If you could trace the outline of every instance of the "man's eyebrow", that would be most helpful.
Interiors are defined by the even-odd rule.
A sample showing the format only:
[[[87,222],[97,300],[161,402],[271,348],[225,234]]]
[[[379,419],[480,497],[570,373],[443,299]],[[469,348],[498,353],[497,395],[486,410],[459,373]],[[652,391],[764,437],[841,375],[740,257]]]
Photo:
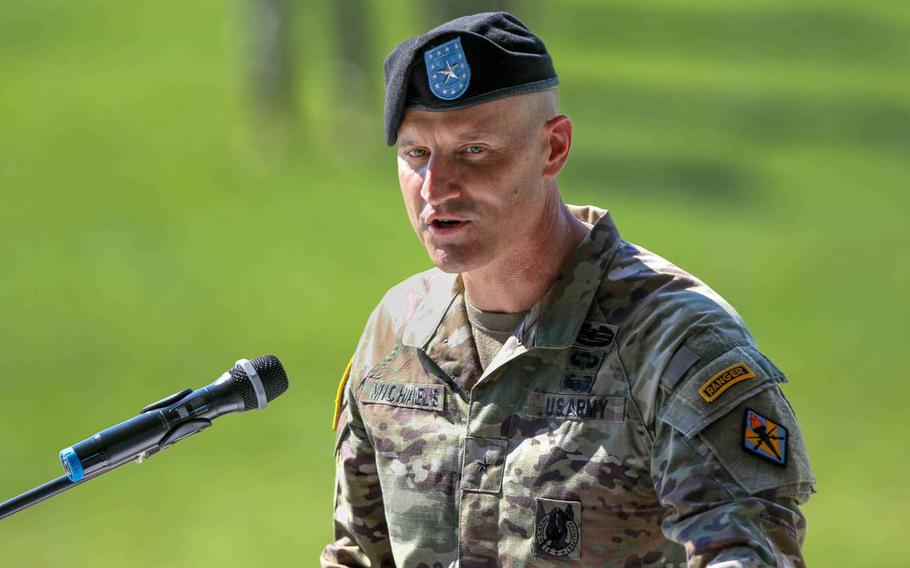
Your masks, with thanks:
[[[478,130],[480,129],[457,134],[457,140],[461,143],[493,138],[501,138],[504,133],[487,130]],[[397,143],[398,148],[419,145],[417,141],[404,137],[399,137]]]

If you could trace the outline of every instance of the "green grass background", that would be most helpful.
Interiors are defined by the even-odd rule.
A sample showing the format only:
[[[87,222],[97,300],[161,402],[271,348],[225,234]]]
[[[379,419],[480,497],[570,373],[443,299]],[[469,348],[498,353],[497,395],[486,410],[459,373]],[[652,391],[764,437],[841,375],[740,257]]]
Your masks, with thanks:
[[[0,361],[0,500],[62,474],[56,451],[132,415],[146,404],[179,389],[205,385],[240,357],[276,352],[289,372],[292,388],[266,411],[222,420],[216,427],[141,465],[132,464],[0,523],[0,565],[13,567],[80,566],[309,566],[330,537],[333,465],[330,423],[334,390],[367,315],[389,285],[429,265],[407,222],[397,189],[394,154],[382,144],[380,59],[399,41],[432,23],[416,1],[368,2],[371,36],[365,41],[376,70],[362,117],[333,104],[343,97],[332,62],[327,3],[311,3],[301,10],[297,33],[300,124],[285,153],[263,150],[252,132],[242,72],[244,10],[239,2],[64,1],[7,2],[0,13]],[[742,312],[763,350],[790,374],[786,392],[800,415],[820,490],[808,506],[807,560],[814,566],[906,566],[907,432],[910,246],[910,4],[902,0],[861,3],[838,0],[727,2],[711,0],[681,2],[585,0],[516,5],[515,12],[546,40],[562,79],[561,103],[577,126],[573,155],[561,182],[565,200],[611,208],[625,237],[657,252],[706,280]]]

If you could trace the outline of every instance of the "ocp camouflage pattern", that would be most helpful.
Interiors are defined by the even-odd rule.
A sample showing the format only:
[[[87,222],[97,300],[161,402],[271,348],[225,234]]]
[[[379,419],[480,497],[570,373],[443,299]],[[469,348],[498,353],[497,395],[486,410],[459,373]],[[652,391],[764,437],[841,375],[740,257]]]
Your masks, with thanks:
[[[786,378],[759,350],[741,318],[724,300],[698,280],[658,256],[621,239],[609,214],[592,207],[570,207],[573,213],[593,228],[567,259],[563,271],[543,298],[533,307],[485,371],[478,362],[459,277],[434,269],[414,276],[390,290],[372,314],[355,353],[336,440],[335,540],[322,553],[322,566],[424,567],[693,566],[801,566],[805,521],[798,507],[812,494],[814,479],[795,415],[779,388]],[[748,408],[788,429],[786,468],[743,450],[743,418]],[[747,365],[757,376],[733,384],[709,403],[698,391],[719,372],[735,364]]]

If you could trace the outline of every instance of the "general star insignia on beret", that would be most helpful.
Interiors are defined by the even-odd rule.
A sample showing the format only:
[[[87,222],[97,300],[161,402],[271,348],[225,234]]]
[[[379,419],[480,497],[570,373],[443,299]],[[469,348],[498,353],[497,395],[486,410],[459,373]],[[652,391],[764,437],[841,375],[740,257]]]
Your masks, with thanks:
[[[782,467],[786,465],[788,432],[784,426],[780,425],[750,409],[745,410],[742,447],[748,452]]]
[[[471,73],[459,36],[449,41],[425,51],[424,56],[427,73],[427,78],[431,92],[440,99],[447,100],[457,99],[467,91],[469,85]]]

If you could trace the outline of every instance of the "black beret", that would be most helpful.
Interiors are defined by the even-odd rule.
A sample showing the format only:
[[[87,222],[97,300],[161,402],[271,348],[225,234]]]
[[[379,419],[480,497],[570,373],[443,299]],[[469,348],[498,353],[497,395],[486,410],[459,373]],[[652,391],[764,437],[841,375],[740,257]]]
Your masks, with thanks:
[[[542,41],[514,16],[504,12],[489,12],[462,17],[447,22],[420,36],[403,41],[385,60],[385,129],[388,145],[394,145],[405,108],[418,108],[426,110],[448,110],[461,108],[507,96],[552,88],[559,82],[550,57]]]

